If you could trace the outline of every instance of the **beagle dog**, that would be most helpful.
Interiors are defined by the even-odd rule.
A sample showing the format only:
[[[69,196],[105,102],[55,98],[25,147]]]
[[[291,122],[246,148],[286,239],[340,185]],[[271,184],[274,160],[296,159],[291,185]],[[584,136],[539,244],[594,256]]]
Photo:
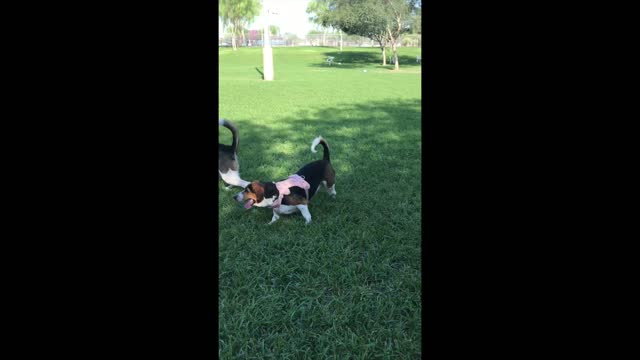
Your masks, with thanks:
[[[237,152],[239,143],[239,134],[237,129],[234,124],[233,124],[227,120],[219,118],[219,125],[227,128],[231,131],[233,138],[231,146],[225,145],[219,143],[219,177],[228,185],[226,189],[230,190],[232,186],[245,187],[250,183],[240,178],[239,165]]]
[[[242,192],[235,195],[234,199],[239,202],[246,202],[244,208],[249,210],[252,206],[259,207],[267,207],[273,209],[273,216],[270,224],[276,222],[282,214],[291,214],[298,211],[303,215],[308,225],[311,221],[311,215],[307,206],[322,184],[332,197],[336,196],[335,183],[335,171],[331,164],[328,144],[320,135],[311,143],[311,151],[315,154],[317,145],[321,144],[324,150],[323,159],[307,164],[293,175],[284,180],[276,182],[265,182],[255,181],[247,185]]]

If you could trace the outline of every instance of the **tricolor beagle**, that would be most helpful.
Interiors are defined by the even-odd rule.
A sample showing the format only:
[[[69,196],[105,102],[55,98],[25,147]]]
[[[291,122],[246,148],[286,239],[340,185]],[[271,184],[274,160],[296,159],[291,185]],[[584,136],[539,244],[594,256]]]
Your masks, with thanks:
[[[255,181],[247,185],[243,191],[233,197],[238,202],[246,201],[244,208],[249,209],[253,206],[258,207],[268,207],[273,209],[273,216],[271,224],[278,220],[281,214],[290,214],[300,210],[308,225],[311,221],[311,215],[308,208],[308,203],[319,189],[320,185],[324,186],[332,197],[336,196],[335,185],[335,172],[331,164],[328,144],[322,137],[318,137],[312,141],[311,151],[315,153],[317,145],[321,144],[324,149],[323,159],[308,164],[287,179],[277,182],[263,182]]]

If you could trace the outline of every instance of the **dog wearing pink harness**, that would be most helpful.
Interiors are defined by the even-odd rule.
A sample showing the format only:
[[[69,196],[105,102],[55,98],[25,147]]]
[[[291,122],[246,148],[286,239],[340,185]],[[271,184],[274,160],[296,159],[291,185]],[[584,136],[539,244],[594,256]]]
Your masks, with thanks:
[[[312,141],[311,151],[315,153],[317,145],[321,144],[324,150],[323,159],[307,164],[294,174],[283,180],[275,182],[265,182],[255,181],[248,184],[243,191],[235,195],[234,199],[239,202],[245,202],[244,206],[246,210],[252,207],[265,207],[273,209],[273,218],[269,224],[276,222],[282,214],[291,214],[298,211],[303,215],[308,225],[311,221],[311,215],[307,206],[322,184],[333,198],[336,194],[335,187],[335,171],[331,164],[328,144],[322,137],[318,137]]]
[[[308,192],[310,185],[305,181],[303,176],[296,175],[289,176],[286,180],[275,183],[277,190],[278,188],[279,195],[277,199],[273,202],[272,207],[275,208],[280,207],[283,197],[290,194],[290,188],[295,187],[300,187],[306,191],[306,197],[309,198]]]

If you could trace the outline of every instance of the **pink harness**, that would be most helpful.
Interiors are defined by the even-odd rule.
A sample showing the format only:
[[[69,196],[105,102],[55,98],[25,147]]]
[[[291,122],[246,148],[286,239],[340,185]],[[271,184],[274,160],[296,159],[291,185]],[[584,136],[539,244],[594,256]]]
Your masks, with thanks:
[[[280,182],[275,183],[276,186],[279,192],[279,196],[273,203],[272,207],[275,208],[280,207],[283,197],[290,194],[290,187],[298,187],[303,188],[306,192],[307,200],[309,197],[308,189],[310,189],[310,185],[303,179],[305,178],[295,174]]]

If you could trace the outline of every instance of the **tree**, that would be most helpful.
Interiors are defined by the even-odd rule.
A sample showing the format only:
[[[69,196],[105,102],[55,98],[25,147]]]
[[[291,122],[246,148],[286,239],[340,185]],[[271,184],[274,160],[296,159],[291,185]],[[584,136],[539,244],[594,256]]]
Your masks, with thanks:
[[[399,70],[399,65],[397,49],[401,34],[411,31],[412,16],[414,16],[418,6],[421,6],[421,2],[414,0],[385,0],[386,5],[390,9],[389,18],[387,18],[386,24],[387,31],[394,55],[394,60],[395,70]]]
[[[321,28],[322,32],[322,46],[325,46],[326,40],[326,34],[330,27],[323,23],[322,18],[328,16],[329,8],[329,4],[332,2],[328,0],[313,0],[310,1],[306,10],[307,13],[313,15],[309,17],[309,20],[317,25]]]
[[[280,28],[278,26],[274,25],[270,25],[269,28],[270,34],[274,36],[279,35],[280,33]]]
[[[231,28],[232,38],[232,48],[237,51],[236,36],[241,33],[244,42],[244,30],[247,24],[253,22],[254,18],[260,13],[260,4],[259,0],[219,0],[219,14],[224,26]]]
[[[325,26],[332,26],[348,34],[367,37],[373,40],[379,44],[382,54],[382,63],[386,66],[386,47],[389,40],[386,29],[386,10],[381,0],[316,0],[323,1],[325,5],[325,10],[316,13],[317,22]]]
[[[316,14],[319,23],[325,26],[332,26],[341,30],[348,34],[358,35],[367,37],[377,42],[382,50],[383,65],[386,65],[386,45],[390,44],[394,53],[395,70],[399,69],[397,49],[401,34],[411,30],[412,16],[421,6],[421,0],[315,0],[323,2],[327,9]]]
[[[419,6],[415,12],[414,16],[412,18],[412,22],[411,29],[414,34],[417,34],[418,42],[418,46],[421,46],[421,42],[422,28],[421,29],[422,21],[422,13],[421,4],[419,4]]]
[[[413,15],[411,19],[411,29],[412,33],[417,34],[422,34],[421,28],[422,20],[422,12],[421,5],[419,2],[416,6],[415,10],[412,15]]]
[[[307,39],[311,44],[311,46],[314,46],[314,40],[317,40],[318,35],[322,35],[322,32],[317,30],[310,30],[307,35]]]
[[[246,43],[246,39],[249,25],[249,21],[241,21],[239,24],[238,29],[237,29],[239,34],[240,34],[242,41],[241,40],[241,45]]]

